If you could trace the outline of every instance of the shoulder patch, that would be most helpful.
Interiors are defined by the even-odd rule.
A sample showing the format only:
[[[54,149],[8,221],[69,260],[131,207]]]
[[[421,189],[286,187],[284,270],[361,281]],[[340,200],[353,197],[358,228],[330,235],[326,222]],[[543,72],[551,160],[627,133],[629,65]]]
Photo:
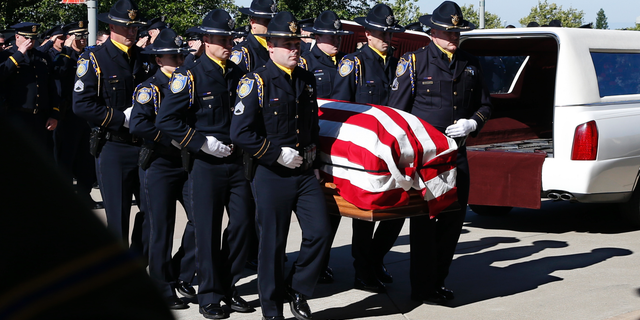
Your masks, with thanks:
[[[81,77],[84,76],[87,72],[89,68],[89,60],[82,58],[78,60],[77,64],[77,68],[76,73],[77,77]]]
[[[236,64],[238,64],[241,62],[242,56],[242,51],[238,50],[233,50],[231,54],[230,60]]]
[[[354,61],[351,60],[346,58],[343,58],[340,62],[339,68],[338,66],[339,73],[342,77],[346,77],[348,75],[353,71],[354,67]]]
[[[174,93],[178,93],[182,91],[186,86],[188,78],[184,75],[178,73],[174,73],[170,84],[171,91]]]
[[[240,82],[238,86],[237,93],[240,98],[244,98],[249,95],[252,91],[254,86],[255,80],[253,79],[249,79],[245,77],[243,77]]]
[[[409,61],[402,57],[399,62],[396,69],[396,77],[399,77],[403,75],[406,71],[409,65]]]
[[[139,89],[136,96],[136,101],[141,104],[145,104],[149,102],[150,101],[152,96],[151,89],[147,87],[143,87]]]

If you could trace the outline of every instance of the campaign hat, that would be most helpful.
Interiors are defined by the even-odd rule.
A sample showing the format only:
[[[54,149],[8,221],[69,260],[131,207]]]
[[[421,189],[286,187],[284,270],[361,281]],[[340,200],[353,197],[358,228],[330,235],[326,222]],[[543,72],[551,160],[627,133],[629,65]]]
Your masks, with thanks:
[[[161,30],[169,27],[168,26],[162,19],[163,18],[152,18],[154,19],[150,19],[147,23],[147,26],[144,28],[147,30],[159,29]]]
[[[249,8],[244,7],[237,9],[242,13],[250,16],[262,18],[272,19],[277,13],[277,6],[274,0],[253,0]]]
[[[302,30],[317,34],[345,35],[348,35],[354,33],[351,31],[343,30],[342,24],[339,18],[335,12],[330,10],[326,10],[319,15],[314,21],[313,26],[309,27],[302,27]]]
[[[375,5],[372,9],[370,9],[366,17],[357,17],[353,20],[359,24],[370,30],[377,30],[387,32],[391,32],[395,33],[400,32],[404,32],[405,28],[399,25],[394,15],[392,10],[389,6],[385,4],[380,3]]]
[[[17,24],[10,26],[10,28],[15,30],[15,34],[30,38],[36,37],[39,34],[41,25],[37,23],[27,22],[22,22]]]
[[[130,0],[118,0],[110,9],[109,13],[100,13],[97,18],[101,21],[110,24],[122,26],[137,27],[148,25],[140,16],[139,10],[137,5],[134,1]]]
[[[291,38],[307,38],[310,36],[305,36],[300,34],[300,30],[298,27],[298,22],[294,15],[290,12],[284,11],[276,14],[276,15],[269,23],[267,27],[267,33],[263,34],[256,34],[256,36],[270,37]]]
[[[455,2],[449,1],[445,1],[437,7],[431,15],[420,16],[419,21],[423,24],[433,29],[451,32],[456,32],[467,31],[477,28],[474,24],[464,19],[461,8]]]
[[[162,29],[156,38],[152,46],[148,46],[141,52],[144,54],[178,54],[188,52],[196,51],[196,50],[183,46],[183,40],[172,28],[166,28]]]
[[[214,9],[209,12],[203,19],[202,23],[199,27],[201,33],[204,34],[222,35],[233,36],[235,33],[234,29],[235,27],[235,22],[228,12],[222,9]]]

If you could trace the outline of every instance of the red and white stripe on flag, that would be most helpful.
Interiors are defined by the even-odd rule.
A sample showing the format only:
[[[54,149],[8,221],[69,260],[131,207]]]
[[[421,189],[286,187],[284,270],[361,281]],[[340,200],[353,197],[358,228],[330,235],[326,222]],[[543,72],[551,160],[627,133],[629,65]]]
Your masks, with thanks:
[[[86,0],[61,0],[61,2],[59,3],[66,4],[82,4],[86,3]]]
[[[318,99],[320,124],[320,158],[323,163],[321,169],[325,174],[325,180],[335,183],[337,192],[347,201],[362,209],[383,209],[405,205],[409,202],[409,190],[413,188],[421,191],[424,200],[428,202],[429,212],[433,217],[457,200],[455,183],[456,175],[455,161],[457,154],[457,147],[455,141],[445,136],[426,122],[406,112],[384,106],[353,103],[332,100]]]

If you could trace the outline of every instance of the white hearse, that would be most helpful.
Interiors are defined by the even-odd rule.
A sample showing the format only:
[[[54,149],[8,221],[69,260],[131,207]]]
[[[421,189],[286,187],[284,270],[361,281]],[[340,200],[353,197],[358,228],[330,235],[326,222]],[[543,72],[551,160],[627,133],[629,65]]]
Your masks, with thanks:
[[[484,81],[490,90],[494,109],[491,119],[478,136],[467,140],[472,184],[469,202],[472,210],[480,214],[495,214],[506,213],[513,207],[539,208],[541,198],[589,203],[622,203],[621,209],[633,222],[640,223],[640,188],[637,183],[640,170],[640,32],[570,28],[527,28],[478,30],[462,33],[460,48],[481,58]]]

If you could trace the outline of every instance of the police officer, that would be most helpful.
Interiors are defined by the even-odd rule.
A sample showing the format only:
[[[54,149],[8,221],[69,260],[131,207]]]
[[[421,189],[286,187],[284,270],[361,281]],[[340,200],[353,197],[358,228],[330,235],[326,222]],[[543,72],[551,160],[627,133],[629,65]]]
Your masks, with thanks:
[[[249,8],[239,8],[238,10],[244,14],[249,15],[250,19],[250,34],[247,35],[244,41],[234,47],[231,56],[231,60],[247,72],[252,71],[266,63],[269,57],[266,40],[263,36],[259,36],[256,34],[265,34],[270,20],[274,17],[277,11],[275,0],[253,0]]]
[[[315,40],[311,31],[307,31],[308,28],[313,27],[315,18],[305,18],[307,19],[302,19],[298,21],[298,26],[301,30],[301,35],[306,36],[301,39],[301,55],[311,50],[311,49],[315,44]]]
[[[389,100],[390,85],[393,79],[393,72],[398,60],[390,55],[392,33],[404,32],[404,28],[398,25],[391,8],[384,4],[377,4],[368,13],[366,17],[358,17],[353,20],[364,26],[367,43],[359,52],[346,55],[340,62],[333,89],[332,98],[354,102],[387,105]],[[392,247],[402,228],[404,220],[400,219],[381,221],[378,226],[374,235],[375,223],[361,220],[353,219],[352,224],[352,254],[354,258],[355,277],[354,288],[379,293],[387,291],[383,283],[391,283],[393,279],[386,269],[383,263],[384,257]]]
[[[54,59],[54,65],[58,71],[59,81],[57,81],[58,88],[61,99],[60,105],[61,119],[58,126],[54,132],[54,153],[57,164],[67,173],[67,180],[71,185],[73,176],[77,181],[76,190],[78,196],[94,209],[102,208],[102,204],[98,204],[92,199],[90,194],[93,184],[96,180],[95,167],[95,162],[89,151],[90,128],[87,121],[75,115],[72,109],[72,98],[77,62],[87,44],[88,30],[88,21],[83,20],[68,24],[63,27],[69,36],[64,46]]]
[[[328,10],[323,12],[318,16],[313,25],[302,29],[314,35],[315,39],[315,44],[308,52],[303,52],[300,61],[299,66],[309,71],[313,72],[316,79],[316,92],[318,98],[331,98],[333,86],[333,82],[337,73],[337,63],[344,57],[345,53],[339,51],[340,45],[342,40],[342,36],[352,34],[353,32],[343,30],[340,20],[335,12]]]
[[[284,293],[288,294],[292,312],[297,319],[311,319],[312,315],[306,300],[313,292],[319,276],[325,264],[324,258],[330,247],[330,226],[322,191],[318,182],[319,172],[316,168],[315,154],[319,140],[318,109],[314,87],[315,81],[313,74],[297,66],[300,49],[300,35],[295,17],[289,12],[279,12],[269,24],[266,36],[268,44],[270,59],[264,67],[248,74],[240,81],[231,130],[232,140],[258,162],[252,181],[252,190],[256,202],[259,233],[258,274],[259,296],[264,319],[283,319],[283,309]],[[283,274],[286,245],[292,210],[296,213],[303,235],[299,254],[286,281]]]
[[[150,232],[149,255],[149,275],[156,284],[170,309],[184,309],[189,306],[177,297],[174,289],[184,283],[170,266],[172,265],[171,256],[176,214],[176,200],[182,204],[189,218],[183,237],[182,247],[186,249],[187,257],[195,255],[195,239],[190,207],[186,204],[188,200],[187,189],[187,174],[182,165],[180,150],[178,144],[173,145],[170,137],[161,133],[155,126],[156,115],[173,71],[184,62],[183,52],[189,50],[182,47],[182,41],[173,29],[163,29],[156,37],[153,47],[148,47],[141,53],[151,55],[150,61],[159,67],[157,73],[139,85],[134,93],[134,101],[130,124],[130,132],[144,139],[145,143],[138,162],[142,170],[141,177],[141,191],[146,194]],[[195,272],[195,259],[191,259],[193,272],[187,275],[187,282],[191,281]]]
[[[234,21],[228,13],[221,9],[214,9],[206,15],[200,27],[205,48],[203,55],[191,65],[176,69],[170,83],[170,88],[161,104],[156,122],[158,128],[176,142],[194,158],[189,175],[189,197],[191,202],[196,233],[198,289],[198,301],[201,313],[206,318],[218,319],[228,316],[220,304],[222,300],[233,310],[240,312],[253,312],[253,308],[238,294],[235,284],[241,277],[247,254],[247,236],[254,231],[255,206],[251,199],[251,190],[243,169],[240,149],[232,145],[230,135],[231,114],[235,97],[235,89],[240,78],[245,72],[229,60],[232,44]],[[225,207],[229,216],[229,223],[224,232],[222,243],[220,234]]]
[[[144,25],[138,14],[138,6],[131,0],[118,0],[111,8],[109,13],[102,13],[97,16],[99,20],[109,24],[110,38],[102,45],[90,51],[85,51],[78,61],[73,91],[73,111],[80,117],[88,121],[95,129],[94,152],[96,159],[96,170],[107,218],[108,228],[118,237],[127,243],[129,232],[129,219],[132,195],[136,197],[139,209],[144,206],[144,201],[140,200],[138,169],[137,163],[141,140],[129,133],[129,126],[132,95],[135,87],[147,77],[143,67],[143,62],[139,48],[134,45],[138,27]],[[144,246],[148,241],[148,236],[142,227],[144,210],[140,211],[133,229],[132,248],[147,257]]]
[[[34,49],[34,39],[39,33],[40,24],[24,22],[11,26],[15,31],[15,45],[4,51],[0,52],[0,80],[3,84],[0,90],[0,94],[4,99],[3,109],[9,119],[18,124],[17,127],[24,128],[34,142],[40,144],[47,154],[52,155],[52,151],[49,147],[48,140],[50,136],[48,132],[54,130],[58,124],[59,110],[58,105],[59,99],[52,74],[52,61],[49,55]]]
[[[194,50],[188,54],[185,58],[184,66],[186,66],[193,62],[201,56],[204,51],[204,47],[202,43],[202,35],[199,27],[195,26],[197,27],[192,27],[186,30],[184,35],[187,42],[187,46]]]
[[[433,14],[420,17],[419,21],[431,29],[432,43],[416,51],[404,54],[400,59],[396,69],[396,77],[392,85],[391,98],[394,107],[407,111],[426,121],[445,134],[457,140],[458,144],[457,171],[457,192],[461,210],[454,212],[441,213],[436,219],[431,219],[427,216],[412,217],[410,223],[411,258],[410,271],[412,299],[431,304],[442,304],[454,297],[453,292],[443,286],[447,275],[464,220],[469,192],[469,171],[464,140],[469,134],[476,135],[491,115],[491,106],[488,92],[484,85],[479,63],[476,58],[458,48],[460,32],[475,29],[474,25],[463,18],[462,10],[455,2],[445,1],[434,10]]]

